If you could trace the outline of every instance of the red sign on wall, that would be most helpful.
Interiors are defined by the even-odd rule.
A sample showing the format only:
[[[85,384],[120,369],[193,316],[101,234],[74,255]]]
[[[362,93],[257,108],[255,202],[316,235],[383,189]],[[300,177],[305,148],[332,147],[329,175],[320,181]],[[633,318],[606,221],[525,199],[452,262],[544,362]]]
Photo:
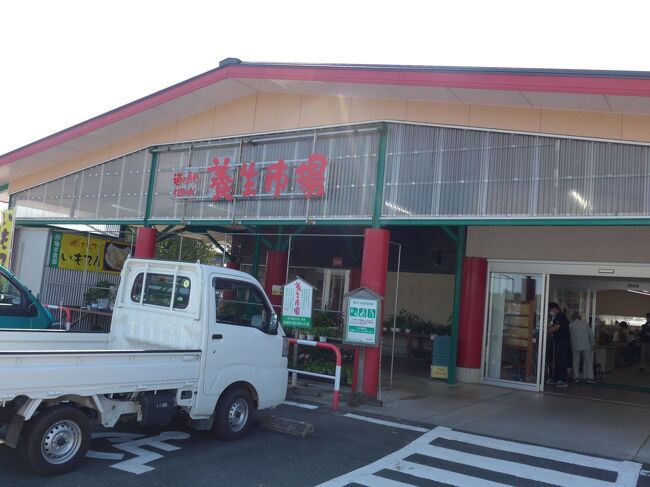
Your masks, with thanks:
[[[269,164],[244,163],[239,167],[239,171],[235,172],[230,159],[227,157],[222,159],[214,158],[211,166],[206,169],[209,179],[208,194],[213,201],[227,200],[232,201],[234,196],[249,197],[264,195],[279,197],[286,193],[290,182],[290,168],[283,158],[276,162]],[[328,162],[326,156],[319,154],[311,154],[307,159],[295,168],[295,186],[306,199],[322,197],[325,193],[326,170]],[[200,198],[198,187],[201,173],[186,168],[181,172],[175,172],[173,176],[173,198]],[[238,181],[242,190],[240,195],[235,195],[234,191]],[[258,193],[260,185],[260,177],[264,178],[262,191]]]

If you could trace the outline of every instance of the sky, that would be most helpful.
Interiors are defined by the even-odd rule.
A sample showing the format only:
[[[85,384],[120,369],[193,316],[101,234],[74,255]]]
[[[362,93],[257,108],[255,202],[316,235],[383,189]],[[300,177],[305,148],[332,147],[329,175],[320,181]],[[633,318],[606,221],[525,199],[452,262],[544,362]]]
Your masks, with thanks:
[[[650,62],[647,21],[650,5],[633,1],[483,1],[450,0],[445,2],[404,0],[250,1],[143,0],[79,1],[5,1],[0,8],[0,155],[210,69],[228,56],[247,61],[427,65],[630,70],[650,71]]]

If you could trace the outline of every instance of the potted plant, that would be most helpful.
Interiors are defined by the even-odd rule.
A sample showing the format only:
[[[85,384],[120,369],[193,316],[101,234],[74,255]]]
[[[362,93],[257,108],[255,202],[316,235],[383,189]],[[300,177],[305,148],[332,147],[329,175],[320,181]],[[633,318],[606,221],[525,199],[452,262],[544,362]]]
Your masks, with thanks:
[[[322,327],[317,327],[313,328],[313,331],[316,336],[318,336],[320,342],[327,342],[327,340],[329,333],[330,328],[328,327],[324,327],[320,326]]]
[[[104,280],[101,280],[96,283],[94,287],[88,288],[84,294],[84,302],[87,306],[92,307],[97,307],[97,303],[101,300],[108,299],[110,295],[110,288],[112,284],[108,281]]]
[[[306,333],[306,339],[310,341],[314,341],[315,337],[315,330],[314,328],[310,328]]]

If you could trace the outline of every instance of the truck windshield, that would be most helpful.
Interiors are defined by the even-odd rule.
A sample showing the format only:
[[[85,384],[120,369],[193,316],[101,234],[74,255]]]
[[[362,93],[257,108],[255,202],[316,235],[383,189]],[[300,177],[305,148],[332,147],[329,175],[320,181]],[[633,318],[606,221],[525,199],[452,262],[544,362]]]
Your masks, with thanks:
[[[174,285],[174,276],[166,274],[148,273],[144,289],[143,304],[147,304],[166,307],[170,307]],[[191,280],[185,276],[177,276],[174,297],[174,303],[173,308],[178,309],[184,309],[188,306],[191,290]],[[136,278],[132,287],[131,294],[131,300],[139,304],[142,293],[142,285],[144,277],[144,273],[140,273]]]

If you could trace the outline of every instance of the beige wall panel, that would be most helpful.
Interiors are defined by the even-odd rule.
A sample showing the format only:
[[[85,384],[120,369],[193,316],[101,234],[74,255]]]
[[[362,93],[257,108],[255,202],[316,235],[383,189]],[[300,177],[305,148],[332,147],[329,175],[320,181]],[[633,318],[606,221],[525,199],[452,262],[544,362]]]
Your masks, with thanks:
[[[599,290],[597,294],[596,307],[596,311],[598,315],[608,314],[628,316],[645,317],[646,313],[650,312],[650,299],[646,296],[635,293],[631,293],[625,290]]]
[[[522,131],[540,132],[541,123],[541,110],[532,108],[477,105],[471,105],[470,110],[469,125],[476,127]]]
[[[499,259],[543,260],[562,261],[635,263],[650,263],[650,227],[489,227],[472,227],[468,228],[467,255],[481,257]]]
[[[177,123],[175,122],[170,124],[169,124],[150,131],[146,132],[142,134],[142,138],[143,148],[150,145],[159,144],[167,142],[172,142],[176,141],[176,127]]]
[[[332,125],[350,123],[351,99],[346,97],[320,96],[304,95],[302,98],[299,123],[301,127],[312,127],[326,125]]]
[[[253,132],[257,98],[257,94],[253,94],[222,105],[215,110],[212,135],[216,137],[240,134],[248,134]]]
[[[351,105],[351,122],[359,122],[385,119],[396,120],[406,120],[406,110],[407,102],[403,100],[369,99],[361,98],[353,98]]]
[[[270,131],[297,128],[299,125],[300,116],[301,96],[297,95],[270,93],[258,93],[256,108],[255,112],[254,129],[255,132],[266,132]]]
[[[589,112],[584,112],[561,110],[542,109],[540,131],[544,133],[583,136],[601,138],[620,139],[622,131],[622,115],[615,113]]]
[[[449,317],[452,313],[453,303],[454,275],[413,273],[400,273],[397,312],[402,308],[417,315],[421,318],[439,324],[446,324]],[[384,312],[386,316],[391,316],[394,312],[396,279],[397,273],[389,272],[387,277]]]
[[[178,121],[176,125],[176,140],[187,140],[206,139],[211,137],[213,132],[214,116],[215,108],[207,110],[198,114]]]
[[[457,103],[441,103],[418,101],[408,100],[407,105],[406,119],[412,122],[416,122],[451,125],[469,125],[469,119],[470,105]]]
[[[110,157],[110,146],[107,146],[89,153],[83,156],[75,158],[53,166],[45,167],[38,171],[10,182],[9,192],[13,193],[68,174],[78,171],[109,159]]]
[[[624,113],[622,120],[622,137],[624,140],[637,141],[650,142],[650,117],[641,115],[625,115]]]
[[[142,135],[138,134],[138,135],[125,139],[115,143],[111,144],[109,150],[109,157],[111,158],[121,156],[138,150],[143,147],[142,140]]]

